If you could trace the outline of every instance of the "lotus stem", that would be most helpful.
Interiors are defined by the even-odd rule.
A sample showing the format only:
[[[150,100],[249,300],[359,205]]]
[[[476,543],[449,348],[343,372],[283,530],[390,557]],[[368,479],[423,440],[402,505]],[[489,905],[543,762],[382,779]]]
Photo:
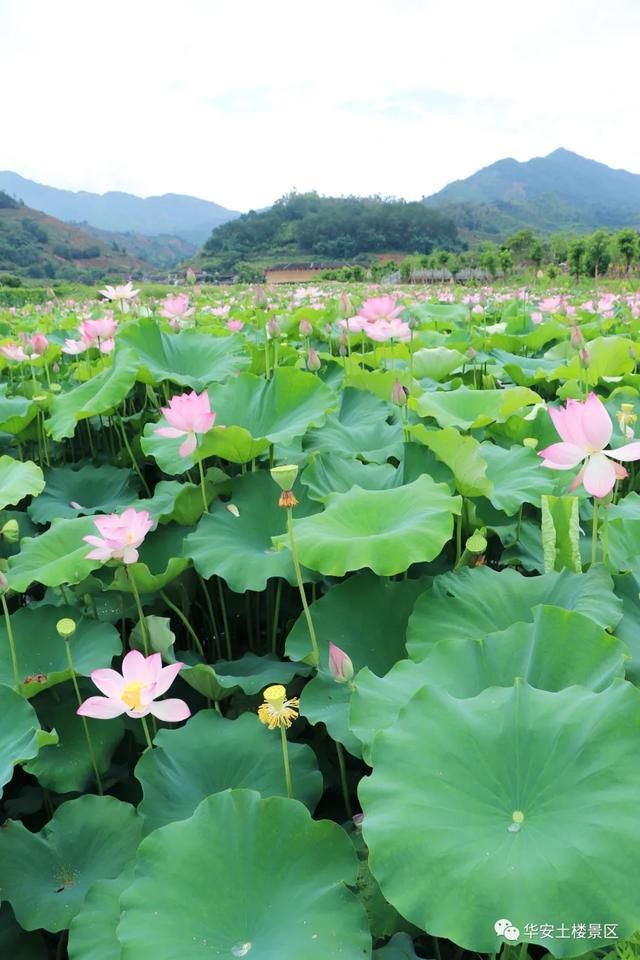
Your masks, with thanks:
[[[598,500],[594,497],[593,504],[592,538],[592,546],[591,561],[592,565],[596,563],[597,545],[598,519]]]
[[[307,601],[297,551],[293,527],[293,515],[291,507],[287,507],[287,526],[291,551],[297,583],[309,632],[313,650],[313,665],[317,668],[320,662],[320,654],[316,634]]]
[[[183,624],[193,640],[197,650],[200,656],[205,659],[204,650],[197,634],[184,612],[175,604],[171,600],[163,590],[160,590],[160,595],[168,607],[176,614]]]
[[[205,478],[202,462],[199,458],[198,463],[200,481],[200,485],[202,496],[204,514],[208,513],[208,502],[206,493]]]
[[[95,753],[86,717],[81,716],[81,720],[83,726],[89,754],[96,781],[98,795],[103,796],[103,787],[98,767]],[[70,672],[72,681],[76,695],[78,706],[82,706],[82,699],[77,681],[76,673],[73,664],[69,639],[63,639],[66,653],[66,657]]]
[[[144,752],[153,749],[153,743],[151,739],[149,730],[145,715],[141,719],[140,717],[147,745]]]
[[[146,621],[144,615],[139,592],[135,581],[135,577],[131,575],[128,566],[125,566],[126,576],[131,586],[138,614],[145,656],[149,656],[150,652],[149,645],[149,638]]]
[[[289,760],[287,736],[286,735],[286,728],[283,724],[280,728],[282,745],[284,770],[287,790],[287,795],[289,799],[293,798],[292,780],[291,775]]]
[[[335,743],[340,773],[342,791],[346,814],[348,819],[351,819],[353,815],[350,800],[348,788],[346,766],[342,744],[337,741]]]
[[[12,665],[14,677],[14,681],[16,692],[20,692],[22,686],[18,666],[13,630],[11,620],[4,593],[0,595],[5,621]]]

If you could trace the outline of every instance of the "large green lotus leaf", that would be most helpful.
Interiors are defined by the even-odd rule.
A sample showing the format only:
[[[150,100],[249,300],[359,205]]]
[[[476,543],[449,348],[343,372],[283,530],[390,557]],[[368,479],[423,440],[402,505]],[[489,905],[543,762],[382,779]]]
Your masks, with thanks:
[[[377,735],[373,748],[373,775],[360,782],[364,837],[370,850],[370,866],[385,896],[406,918],[435,936],[447,938],[470,951],[496,954],[502,945],[494,930],[495,919],[506,917],[523,933],[534,916],[556,928],[580,918],[613,916],[620,938],[629,937],[640,925],[640,888],[628,880],[640,872],[640,819],[636,813],[640,774],[637,760],[640,749],[640,690],[621,681],[599,694],[577,686],[551,694],[520,683],[511,688],[490,688],[471,700],[460,700],[435,687],[425,687],[412,698],[393,727]],[[584,954],[583,940],[554,938],[552,948],[556,957]],[[526,939],[550,947],[539,932]],[[606,942],[597,938],[590,942],[595,948]]]
[[[41,750],[38,756],[25,765],[27,772],[36,777],[42,787],[57,793],[83,792],[94,779],[94,772],[82,720],[76,713],[78,705],[74,689],[69,683],[60,691],[49,691],[37,697],[35,704],[40,722],[49,729],[55,728],[59,743]],[[112,755],[124,733],[124,724],[122,718],[115,718],[109,721],[87,719],[98,771],[102,776],[108,770]],[[82,698],[96,695],[96,688],[88,683],[80,686]]]
[[[212,409],[216,411],[216,425],[243,427],[254,439],[266,438],[272,443],[286,443],[298,436],[303,435],[310,426],[319,427],[323,425],[329,411],[336,408],[338,400],[334,391],[313,374],[289,367],[276,369],[269,380],[247,373],[231,378],[224,384],[211,387],[209,391]]]
[[[309,497],[320,502],[325,502],[331,493],[343,493],[356,486],[366,490],[378,490],[391,488],[400,485],[403,473],[390,464],[364,463],[358,459],[344,457],[337,453],[321,453],[312,456],[310,462],[301,475],[301,481],[307,488]]]
[[[609,513],[606,533],[608,544],[608,561],[610,566],[614,571],[625,572],[631,570],[640,571],[640,557],[638,548],[640,533],[640,497],[636,492],[631,492],[617,504],[603,508]],[[603,543],[605,535],[605,518],[601,517],[599,532],[599,539]]]
[[[416,692],[425,685],[440,687],[458,698],[474,697],[489,686],[512,686],[517,677],[536,688],[554,691],[576,684],[598,691],[606,688],[617,678],[624,677],[626,655],[625,645],[609,634],[588,617],[556,607],[540,605],[534,608],[532,622],[514,624],[505,630],[472,639],[446,637],[431,645],[425,659],[417,663],[407,660],[398,661],[385,677],[379,677],[366,668],[357,675],[349,716],[350,729],[363,745],[365,759],[370,760],[370,749],[375,733],[394,724],[401,709]]]
[[[465,357],[457,350],[452,350],[445,347],[425,348],[414,351],[412,361],[412,375],[419,380],[426,378],[435,381],[445,381],[453,371],[461,367],[465,362]]]
[[[27,930],[43,929],[55,932],[68,928],[71,920],[81,908],[88,889],[94,880],[116,878],[133,858],[141,836],[143,822],[133,807],[114,798],[87,795],[62,804],[40,833],[32,833],[20,822],[8,820],[0,834],[0,898],[9,901],[21,926]]]
[[[421,327],[428,324],[431,329],[454,330],[456,326],[465,327],[469,324],[470,312],[468,305],[460,303],[453,304],[433,303],[422,303],[420,304],[413,304],[408,308],[407,313],[416,319]],[[424,330],[419,330],[417,336],[417,340],[424,340],[426,335]]]
[[[582,568],[580,550],[579,499],[572,496],[554,496],[542,495],[541,500],[541,534],[545,571],[568,569],[580,572]]]
[[[101,561],[87,559],[87,555],[92,549],[82,538],[89,534],[97,535],[96,527],[91,517],[81,517],[73,519],[65,519],[55,520],[47,531],[32,538],[26,538],[22,541],[20,553],[10,558],[8,576],[11,587],[18,592],[25,592],[31,583],[38,582],[47,586],[54,586],[79,583],[87,577],[89,573],[102,565]]]
[[[37,933],[26,933],[17,923],[8,904],[4,904],[0,910],[0,955],[11,960],[47,960],[48,954],[45,942],[41,934]]]
[[[107,880],[96,880],[89,889],[80,912],[76,914],[71,923],[69,934],[68,951],[69,960],[120,960],[120,945],[117,939],[116,930],[121,918],[120,896],[133,879],[133,867],[129,866],[118,878]]]
[[[522,446],[513,446],[507,449],[491,442],[485,442],[480,445],[481,456],[488,465],[487,475],[492,485],[492,490],[485,494],[495,507],[510,516],[518,512],[523,503],[531,503],[540,508],[542,496],[554,493],[558,477],[552,471],[541,469],[541,460],[535,450]]]
[[[2,794],[2,787],[12,779],[14,766],[36,756],[40,748],[57,741],[56,733],[50,734],[40,728],[38,718],[34,709],[21,695],[7,686],[0,685],[0,715],[2,719],[0,726],[0,798]]]
[[[119,406],[128,394],[135,382],[139,362],[135,352],[125,349],[117,352],[112,366],[100,372],[84,383],[65,393],[57,395],[52,402],[47,428],[53,439],[60,440],[73,436],[78,421],[110,412]]]
[[[603,627],[612,628],[619,622],[623,603],[614,595],[612,580],[604,567],[599,564],[591,567],[586,573],[577,573],[567,570],[552,572],[536,577],[526,577],[509,568],[498,572],[486,566],[462,569],[436,578],[431,589],[418,598],[407,629],[407,647],[411,659],[422,660],[432,645],[443,637],[479,638],[515,623],[532,621],[532,607],[543,604],[574,610],[592,619]]]
[[[538,382],[552,379],[551,373],[557,368],[557,362],[540,358],[521,356],[497,349],[490,352],[491,356],[496,358],[502,366],[505,373],[519,386],[532,386]]]
[[[282,660],[270,655],[259,657],[252,653],[246,653],[241,659],[229,661],[221,660],[212,665],[191,661],[191,656],[187,652],[182,657],[187,664],[181,673],[182,679],[203,695],[213,700],[224,699],[240,688],[246,695],[255,695],[270,684],[281,684],[286,686],[295,676],[306,676],[309,671],[308,667]]]
[[[157,528],[146,536],[139,550],[139,562],[125,566],[119,563],[115,568],[113,580],[110,588],[119,591],[131,592],[131,578],[133,578],[140,593],[150,593],[162,589],[179,576],[189,567],[191,560],[190,555],[186,547],[186,540],[191,530],[172,523]]]
[[[30,606],[18,608],[11,616],[19,675],[23,682],[22,696],[31,697],[45,689],[70,679],[65,647],[65,643],[56,631],[56,623],[63,618],[73,618],[77,623],[76,631],[69,642],[75,671],[87,677],[94,669],[109,667],[114,656],[121,652],[120,634],[112,624],[78,616],[78,609],[70,606]],[[0,683],[13,686],[14,681],[5,620],[0,618]]]
[[[229,376],[249,365],[250,360],[244,351],[242,340],[232,336],[218,337],[202,334],[194,330],[186,330],[176,333],[165,333],[153,319],[145,319],[133,324],[128,324],[118,336],[119,343],[132,349],[137,358],[139,367],[138,379],[145,383],[154,384],[167,380],[180,385],[190,387],[199,392],[211,383],[225,380]]]
[[[37,416],[38,406],[29,398],[19,395],[8,397],[6,393],[9,385],[3,382],[0,386],[0,430],[4,433],[15,435],[19,433]]]
[[[338,412],[329,416],[322,430],[310,430],[304,439],[304,447],[309,450],[332,454],[338,451],[342,456],[357,457],[376,463],[386,463],[392,456],[399,460],[402,456],[402,429],[397,408],[370,393],[352,388],[346,388],[342,393]]]
[[[247,463],[269,449],[269,441],[265,439],[254,440],[245,428],[234,426],[216,426],[203,438],[194,454],[183,458],[179,453],[180,441],[165,438],[157,435],[155,431],[162,426],[167,426],[167,421],[163,417],[157,422],[151,422],[146,424],[141,441],[141,446],[145,455],[153,457],[162,471],[169,475],[179,475],[192,468],[197,461],[201,461],[210,456],[216,456],[234,463]]]
[[[156,484],[151,498],[139,500],[135,504],[137,510],[147,510],[153,519],[162,524],[167,523],[171,520],[182,526],[193,526],[203,514],[202,492],[200,484],[175,481],[161,481]],[[213,467],[207,470],[205,476],[205,488],[208,504],[222,492],[228,492],[231,488],[231,478],[219,468]]]
[[[346,888],[356,880],[356,860],[352,845],[340,827],[330,821],[314,821],[301,803],[277,797],[264,799],[251,790],[229,790],[204,799],[190,819],[163,827],[148,835],[139,848],[134,882],[121,895],[122,918],[117,932],[122,948],[122,960],[146,960],[153,955],[168,960],[208,960],[212,957],[248,957],[252,960],[326,960],[330,957],[358,960],[370,955],[371,943],[364,912],[355,895]],[[176,890],[189,890],[178,914],[175,909]]]
[[[287,795],[280,736],[263,725],[254,714],[244,713],[236,720],[224,719],[211,709],[197,713],[180,729],[159,731],[155,738],[155,749],[143,755],[136,767],[136,776],[142,785],[144,796],[138,811],[145,817],[147,833],[172,821],[184,820],[192,815],[201,801],[208,796],[230,788],[245,788],[258,791],[263,797]],[[291,742],[289,750],[294,797],[313,811],[322,793],[322,779],[313,750],[308,746]]]
[[[37,496],[44,489],[45,483],[42,471],[38,465],[31,461],[24,462],[8,456],[0,456],[0,510],[10,504],[16,504],[27,496]]]
[[[294,532],[300,560],[304,565],[325,575],[342,576],[348,571],[369,568],[376,573],[389,576],[405,571],[412,563],[432,561],[452,536],[453,514],[461,512],[460,497],[452,497],[446,484],[437,484],[426,474],[412,483],[389,490],[367,491],[356,486],[346,493],[329,495],[324,513],[294,521]],[[284,535],[273,537],[274,544],[285,546],[288,538]]]
[[[233,591],[241,593],[247,590],[263,591],[269,578],[282,577],[295,584],[295,573],[289,549],[279,550],[273,546],[272,539],[281,533],[288,544],[288,537],[285,533],[287,522],[287,512],[278,506],[279,490],[267,471],[255,471],[234,479],[230,503],[216,502],[185,540],[185,552],[192,558],[195,568],[202,577],[221,576]],[[318,505],[302,498],[294,514],[305,516],[319,509]],[[310,579],[309,575],[303,571],[304,579]]]
[[[626,678],[640,686],[640,573],[628,573],[614,577],[616,595],[620,598],[623,604],[623,616],[615,628],[615,635],[626,644],[630,652],[631,656],[626,665]]]
[[[587,363],[583,364],[577,353],[569,363],[558,366],[551,374],[552,379],[567,380],[577,380],[595,386],[600,379],[630,373],[635,370],[636,362],[634,355],[636,344],[630,339],[615,336],[601,337],[588,341],[585,346],[588,357]]]
[[[311,613],[320,651],[320,669],[316,677],[304,687],[301,697],[301,713],[313,724],[324,723],[333,738],[341,743],[354,755],[360,756],[360,746],[349,727],[348,719],[351,691],[348,684],[335,682],[330,673],[328,663],[330,641],[335,644],[350,656],[356,671],[367,665],[378,676],[386,674],[395,662],[405,657],[405,638],[407,622],[417,597],[424,588],[425,580],[389,581],[367,572],[359,574],[334,587],[311,606]],[[292,660],[301,660],[311,654],[311,642],[304,616],[300,616],[286,639],[286,653]]]
[[[453,426],[466,429],[485,426],[493,422],[504,422],[511,416],[525,408],[542,402],[540,396],[527,388],[520,387],[498,390],[473,390],[465,387],[450,392],[442,391],[424,393],[419,398],[410,400],[409,405],[422,417],[430,417],[436,420],[441,427]]]
[[[132,505],[138,497],[138,485],[132,471],[105,464],[98,466],[86,464],[77,469],[71,466],[49,468],[45,474],[46,485],[43,493],[30,504],[27,512],[35,523],[46,524],[56,519],[69,518],[98,513],[111,513],[122,507]]]
[[[456,488],[461,495],[471,497],[482,496],[490,496],[493,490],[493,482],[487,475],[487,461],[482,455],[480,443],[472,437],[462,435],[453,427],[437,430],[428,429],[422,424],[416,424],[409,427],[409,434],[432,451],[441,461],[447,465],[453,474]]]

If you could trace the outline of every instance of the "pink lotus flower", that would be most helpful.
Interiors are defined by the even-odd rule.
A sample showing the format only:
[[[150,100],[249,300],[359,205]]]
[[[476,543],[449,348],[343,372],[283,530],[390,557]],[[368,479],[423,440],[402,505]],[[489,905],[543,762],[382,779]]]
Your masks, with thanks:
[[[185,320],[192,316],[195,312],[195,308],[190,306],[189,297],[185,294],[176,294],[175,298],[168,295],[161,305],[160,315],[170,320],[172,326],[178,326],[180,321]]]
[[[532,311],[531,316],[532,323],[537,325],[543,322],[543,315],[541,311]]]
[[[22,347],[12,343],[0,346],[0,352],[5,358],[20,362],[24,361],[29,358]]]
[[[409,325],[395,316],[391,321],[380,320],[375,323],[365,323],[364,330],[368,337],[378,342],[386,342],[390,340],[397,340],[405,342],[411,339],[411,331]]]
[[[141,718],[151,714],[164,722],[177,722],[187,719],[191,714],[188,705],[182,700],[173,698],[158,702],[154,701],[168,690],[184,664],[178,661],[163,668],[160,652],[146,657],[136,650],[132,650],[123,658],[121,674],[112,669],[98,669],[91,673],[91,680],[105,696],[89,697],[76,711],[78,715],[99,719],[111,719],[125,714],[133,718]]]
[[[335,681],[339,683],[348,683],[353,679],[354,673],[353,663],[347,654],[336,645],[330,642],[329,647],[329,669]]]
[[[45,353],[49,346],[49,342],[46,336],[41,333],[35,333],[28,338],[27,343],[31,346],[32,352],[30,356],[31,359],[41,356]]]
[[[117,303],[121,312],[128,312],[129,308],[129,303],[139,294],[140,290],[134,290],[132,282],[130,280],[127,284],[114,286],[106,285],[105,288],[99,291],[104,298]]]
[[[83,340],[75,340],[68,338],[63,343],[62,352],[68,355],[78,355],[86,351],[91,346],[90,342]]]
[[[227,329],[233,332],[239,332],[243,329],[244,325],[243,321],[236,319],[229,319],[226,324]]]
[[[82,539],[95,548],[85,558],[105,561],[112,560],[121,560],[126,564],[135,563],[138,559],[138,548],[153,525],[153,523],[147,510],[137,511],[132,507],[125,509],[121,515],[115,514],[94,517],[94,523],[102,537],[87,535]]]
[[[111,311],[103,317],[96,319],[89,319],[85,320],[80,324],[79,329],[82,339],[93,345],[93,341],[113,338],[118,325]]]
[[[356,315],[347,319],[343,319],[339,321],[339,327],[351,333],[359,333],[365,330],[366,321],[363,317]]]
[[[371,298],[365,301],[360,308],[357,315],[370,323],[375,323],[382,320],[387,321],[392,321],[400,316],[404,308],[402,305],[398,305],[396,299],[388,295],[376,298]]]
[[[640,442],[636,441],[614,450],[605,450],[613,431],[613,425],[605,407],[593,391],[584,402],[569,399],[565,408],[548,410],[562,441],[551,445],[538,453],[543,459],[542,465],[557,470],[569,470],[586,460],[571,486],[572,491],[582,483],[587,492],[596,497],[603,498],[612,490],[617,479],[624,479],[628,474],[624,467],[611,460],[630,461],[640,460]]]
[[[156,428],[154,432],[158,435],[165,437],[174,438],[185,436],[186,440],[179,447],[179,455],[186,458],[193,453],[197,445],[197,435],[207,433],[213,426],[216,416],[215,412],[211,412],[209,396],[205,390],[200,396],[193,391],[190,393],[172,397],[169,403],[169,407],[160,409],[171,426]]]

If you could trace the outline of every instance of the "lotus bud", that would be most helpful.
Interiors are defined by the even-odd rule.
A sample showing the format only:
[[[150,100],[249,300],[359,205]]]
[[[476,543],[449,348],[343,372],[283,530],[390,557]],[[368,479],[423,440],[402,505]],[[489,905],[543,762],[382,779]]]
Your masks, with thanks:
[[[320,369],[321,363],[320,358],[317,352],[314,348],[310,347],[308,352],[307,361],[307,369],[312,372],[314,372]]]
[[[300,323],[299,327],[300,337],[306,337],[311,335],[314,329],[308,319],[303,319]]]
[[[339,308],[342,315],[346,317],[352,315],[353,311],[352,305],[350,297],[345,291],[340,294],[340,304]]]
[[[405,406],[407,402],[407,398],[408,394],[405,388],[396,377],[392,387],[392,402],[400,406]]]
[[[18,542],[20,535],[17,519],[13,518],[7,521],[2,527],[0,531],[2,538],[8,542],[14,544]]]
[[[0,596],[3,596],[8,593],[10,589],[9,582],[7,578],[4,573],[0,571]]]
[[[54,362],[52,366],[52,372],[56,374],[60,372],[60,365],[56,362]]]
[[[256,307],[261,308],[266,306],[267,301],[265,292],[264,287],[260,286],[256,286],[254,293],[254,302]]]
[[[279,337],[281,332],[280,327],[277,320],[275,316],[272,316],[269,320],[267,326],[267,330],[269,337],[274,338]]]
[[[571,345],[578,349],[584,345],[584,337],[581,331],[578,326],[574,323],[571,328],[570,341]]]
[[[526,437],[523,441],[523,446],[532,449],[536,449],[539,442],[537,438],[533,437]]]
[[[76,630],[76,624],[74,620],[70,618],[63,618],[57,622],[56,629],[60,637],[65,640],[69,640]]]
[[[579,356],[580,362],[584,367],[588,366],[589,360],[589,354],[586,347],[582,347],[579,352]]]
[[[333,678],[338,683],[350,683],[354,675],[354,670],[352,661],[346,653],[330,641],[329,648],[329,668]]]

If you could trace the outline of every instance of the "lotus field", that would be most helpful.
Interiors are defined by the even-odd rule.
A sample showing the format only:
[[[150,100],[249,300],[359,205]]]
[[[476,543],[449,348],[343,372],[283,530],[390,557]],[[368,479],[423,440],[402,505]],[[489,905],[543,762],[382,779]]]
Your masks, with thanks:
[[[86,299],[0,309],[0,957],[12,960],[411,960],[460,960],[465,955],[637,957],[640,899],[640,442],[634,438],[640,406],[640,294],[325,286],[300,288],[177,288],[155,300],[127,284]]]

